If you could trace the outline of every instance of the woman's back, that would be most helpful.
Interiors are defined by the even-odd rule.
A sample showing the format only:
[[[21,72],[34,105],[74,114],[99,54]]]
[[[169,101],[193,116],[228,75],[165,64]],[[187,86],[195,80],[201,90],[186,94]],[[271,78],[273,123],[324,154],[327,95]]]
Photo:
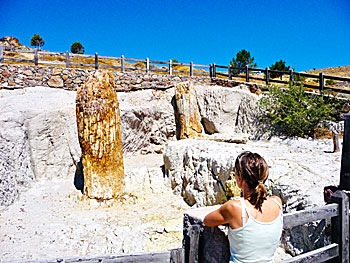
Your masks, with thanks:
[[[259,212],[250,205],[250,203],[241,199],[241,214],[242,218],[241,222],[240,227],[233,229],[230,222],[230,226],[228,235],[230,246],[231,257],[230,262],[273,262],[274,253],[279,243],[283,225],[283,221],[281,209],[279,201],[274,198],[267,199],[262,207],[262,212]]]

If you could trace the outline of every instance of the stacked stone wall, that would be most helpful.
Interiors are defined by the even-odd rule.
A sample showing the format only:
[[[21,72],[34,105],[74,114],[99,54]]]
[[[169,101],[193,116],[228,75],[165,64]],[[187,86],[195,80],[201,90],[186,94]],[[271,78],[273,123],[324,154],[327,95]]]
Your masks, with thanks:
[[[26,87],[43,86],[57,88],[61,88],[67,90],[75,90],[86,81],[88,75],[95,71],[94,69],[69,68],[49,67],[26,65],[4,64],[0,64],[0,88],[14,89],[18,89]],[[146,89],[165,89],[173,87],[182,82],[191,80],[194,85],[200,84],[213,85],[218,85],[224,87],[234,87],[244,84],[254,93],[259,90],[263,89],[263,85],[219,78],[214,78],[194,76],[193,77],[181,75],[167,75],[130,71],[126,72],[112,71],[115,77],[116,91],[130,91]]]
[[[46,86],[56,88],[60,88],[68,90],[75,90],[86,81],[87,76],[92,72],[96,70],[92,69],[64,68],[54,67],[47,67],[24,65],[2,64],[0,67],[0,88],[15,89],[37,86]],[[147,74],[142,72],[127,72],[113,71],[115,78],[116,87],[117,91],[129,91],[145,89],[166,89],[174,86],[178,83],[190,80],[195,84],[211,84],[211,79],[207,77],[195,77],[176,75]]]

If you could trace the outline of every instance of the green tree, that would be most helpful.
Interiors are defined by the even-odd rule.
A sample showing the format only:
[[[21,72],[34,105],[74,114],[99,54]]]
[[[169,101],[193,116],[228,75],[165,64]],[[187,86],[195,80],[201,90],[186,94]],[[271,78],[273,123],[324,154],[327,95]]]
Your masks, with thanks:
[[[81,43],[79,42],[74,42],[71,46],[71,52],[77,54],[84,54],[85,50]]]
[[[272,70],[279,71],[284,71],[289,72],[290,68],[290,66],[287,67],[285,63],[286,62],[281,60],[279,61],[278,61],[274,64],[272,64],[270,69]],[[277,73],[271,72],[270,75],[271,78],[275,78],[280,77],[282,79],[283,74],[281,73]]]
[[[249,52],[244,49],[243,49],[236,54],[236,58],[232,58],[232,60],[229,64],[233,67],[244,67],[247,65],[250,67],[257,67],[257,65],[258,64],[254,63],[254,57],[251,57],[251,56],[250,52]],[[234,74],[238,74],[245,71],[243,70],[245,69],[238,70],[236,69],[232,71]]]
[[[31,46],[34,46],[39,48],[39,51],[41,47],[44,46],[45,42],[40,35],[36,34],[35,33],[31,39]]]

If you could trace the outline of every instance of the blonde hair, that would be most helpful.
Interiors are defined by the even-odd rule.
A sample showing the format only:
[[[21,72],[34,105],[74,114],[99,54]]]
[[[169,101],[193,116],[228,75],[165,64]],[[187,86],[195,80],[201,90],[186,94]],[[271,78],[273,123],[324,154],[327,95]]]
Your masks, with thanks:
[[[269,168],[265,160],[258,154],[247,151],[242,153],[236,158],[235,165],[235,173],[245,181],[252,192],[247,199],[252,205],[261,212],[261,208],[265,199],[266,201],[267,192],[265,188],[264,183],[268,177],[269,173]]]

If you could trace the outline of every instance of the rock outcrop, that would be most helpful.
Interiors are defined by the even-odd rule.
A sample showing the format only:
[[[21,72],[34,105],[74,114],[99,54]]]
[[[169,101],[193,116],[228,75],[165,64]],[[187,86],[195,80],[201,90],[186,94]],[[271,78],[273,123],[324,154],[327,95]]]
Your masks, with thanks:
[[[119,106],[115,89],[114,77],[112,73],[105,71],[97,71],[89,76],[86,82],[77,92],[77,122],[79,141],[82,151],[82,159],[84,179],[84,194],[90,198],[103,199],[101,200],[116,198],[124,189],[124,184],[123,180],[124,174],[124,168]]]
[[[185,139],[194,137],[198,137],[202,132],[201,121],[201,117],[199,113],[196,95],[195,90],[191,82],[185,82],[177,85],[175,89],[175,96],[176,100],[177,112],[179,127],[179,139]]]
[[[206,86],[203,85],[199,86],[195,86],[198,104],[202,122],[206,133],[209,134],[218,133],[225,134],[244,133],[250,135],[254,134],[258,125],[256,119],[256,107],[255,105],[258,99],[258,96],[250,92],[247,87],[228,88],[217,86]]]
[[[266,183],[269,194],[277,195],[282,199],[284,212],[291,212],[323,205],[323,187],[329,185],[335,185],[339,184],[340,153],[328,153],[333,147],[331,140],[283,139],[274,138],[268,142],[260,141],[249,141],[245,144],[223,143],[199,140],[184,140],[168,143],[165,147],[163,154],[164,158],[165,172],[169,179],[174,192],[183,196],[186,202],[192,206],[205,206],[223,203],[226,199],[225,193],[227,189],[225,183],[230,176],[236,158],[239,153],[248,150],[261,154],[265,159],[270,167],[270,175]],[[285,231],[282,242],[287,251],[294,255],[320,247],[327,243],[325,220],[308,224]]]
[[[13,203],[18,196],[19,192],[27,189],[35,179],[40,181],[64,179],[69,176],[73,176],[75,169],[74,162],[79,160],[80,156],[80,149],[78,143],[75,120],[75,92],[37,87],[12,91],[0,90],[0,103],[2,111],[0,117],[0,209],[4,208]]]

